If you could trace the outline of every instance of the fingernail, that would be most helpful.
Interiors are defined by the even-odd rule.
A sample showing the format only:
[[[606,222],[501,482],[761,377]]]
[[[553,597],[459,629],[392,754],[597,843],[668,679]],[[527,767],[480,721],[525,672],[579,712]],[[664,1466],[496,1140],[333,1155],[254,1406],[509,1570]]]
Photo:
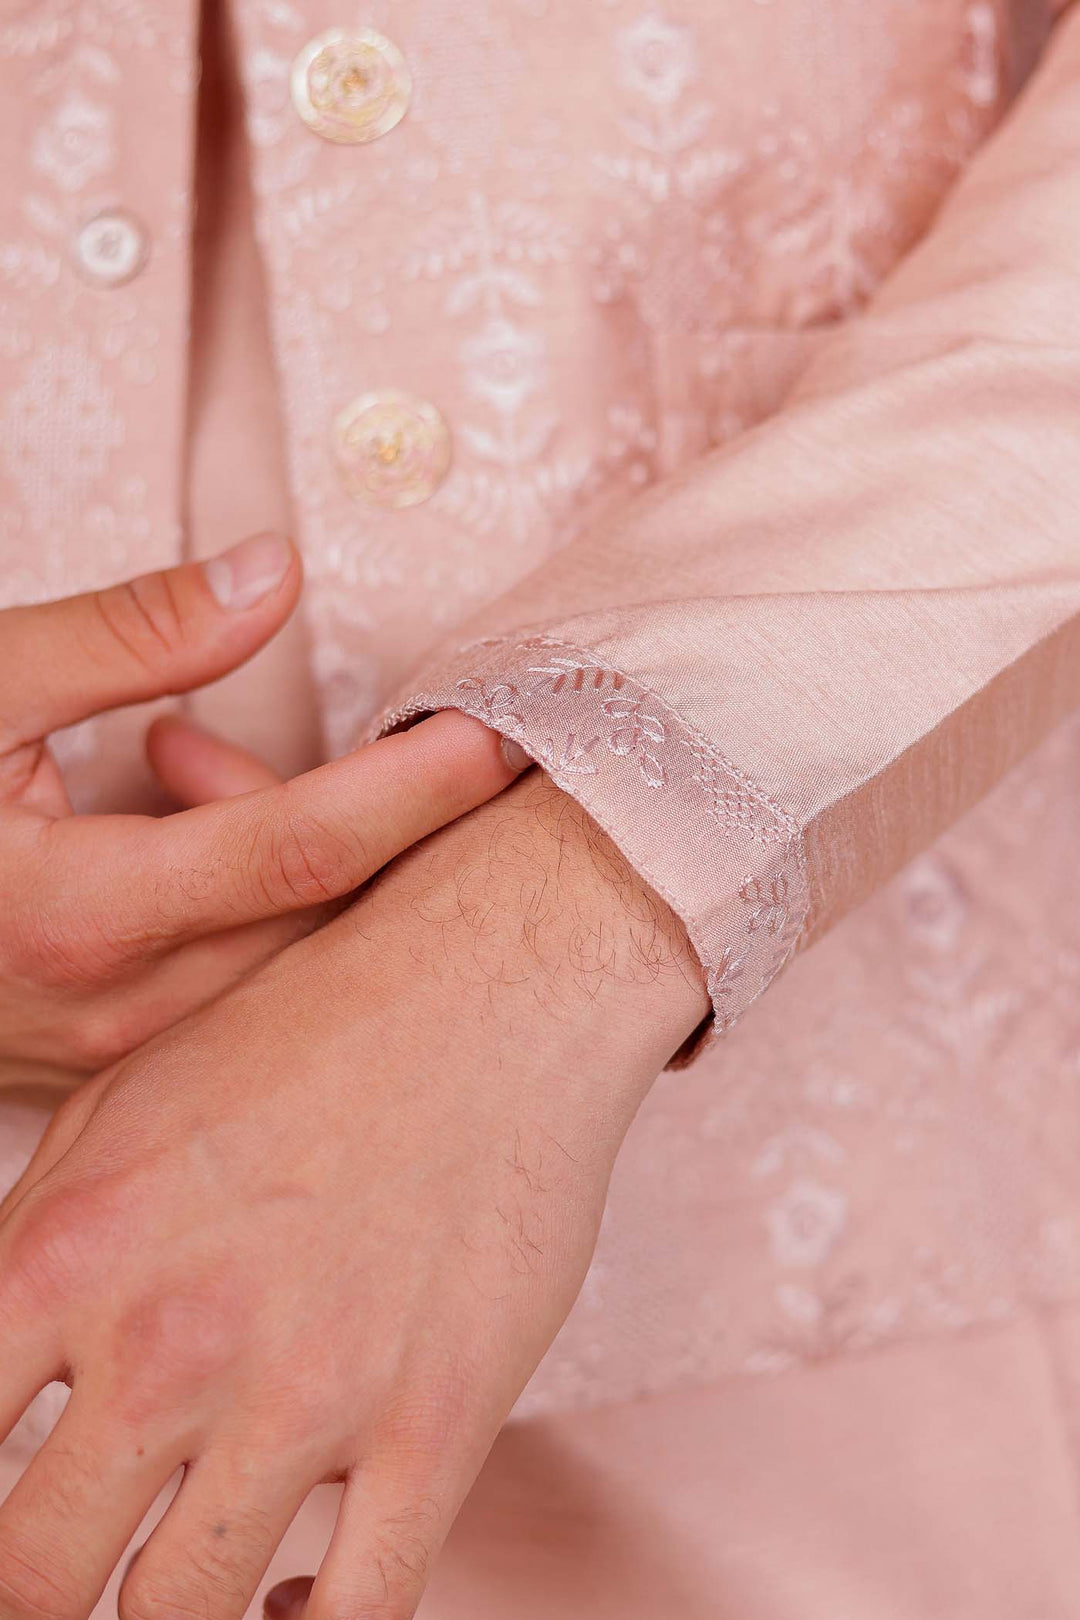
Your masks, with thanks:
[[[314,1577],[293,1577],[277,1584],[266,1594],[263,1605],[264,1620],[297,1620],[314,1584]]]
[[[501,752],[505,763],[508,768],[516,773],[520,773],[533,764],[533,760],[520,743],[511,738],[503,737],[501,744]]]
[[[287,541],[279,535],[267,533],[250,537],[204,564],[204,575],[207,584],[219,604],[228,611],[237,612],[249,609],[268,595],[281,583],[291,563],[292,551]]]

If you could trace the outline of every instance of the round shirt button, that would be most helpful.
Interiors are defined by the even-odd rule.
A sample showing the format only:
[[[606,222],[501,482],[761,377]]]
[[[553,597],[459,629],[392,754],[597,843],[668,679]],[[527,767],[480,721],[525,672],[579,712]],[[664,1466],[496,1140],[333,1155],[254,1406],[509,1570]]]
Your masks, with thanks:
[[[125,210],[104,211],[89,220],[79,230],[74,243],[74,257],[77,268],[86,279],[99,286],[110,287],[122,285],[136,276],[145,264],[148,251],[147,234],[140,221]]]
[[[335,450],[343,481],[352,495],[366,505],[395,510],[419,504],[432,497],[445,478],[451,462],[451,436],[442,415],[431,403],[400,392],[390,390],[362,395],[341,411],[334,425]]]
[[[401,53],[393,43],[372,29],[332,29],[311,40],[298,54],[292,71],[292,97],[296,110],[307,125],[323,138],[340,143],[364,143],[373,141],[395,127],[405,115],[411,94],[411,76]]]

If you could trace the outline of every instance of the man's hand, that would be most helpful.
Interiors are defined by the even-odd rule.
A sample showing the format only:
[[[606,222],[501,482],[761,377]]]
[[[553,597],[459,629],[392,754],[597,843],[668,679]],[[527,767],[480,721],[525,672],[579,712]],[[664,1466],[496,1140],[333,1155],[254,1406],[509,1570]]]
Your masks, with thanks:
[[[242,795],[168,817],[74,816],[46,738],[49,732],[108,708],[190,689],[220,676],[247,658],[278,628],[297,601],[301,572],[296,554],[286,541],[263,535],[204,565],[184,566],[101,592],[0,614],[0,1056],[95,1071],[197,1007],[305,929],[294,914],[348,894],[407,845],[499,791],[514,777],[493,734],[463,716],[446,714],[291,782],[247,793],[273,777],[248,757],[176,723],[153,732],[151,750],[160,774],[198,799],[214,791]]]
[[[56,1429],[0,1511],[0,1620],[83,1620],[152,1499],[180,1463],[188,1466],[177,1498],[129,1571],[119,1603],[123,1620],[178,1614],[239,1620],[285,1528],[312,1485],[327,1477],[347,1481],[338,1528],[307,1608],[312,1620],[409,1620],[432,1560],[502,1421],[570,1308],[591,1255],[613,1160],[637,1105],[666,1059],[705,1014],[708,999],[680,926],[571,801],[535,774],[396,861],[353,908],[86,1088],[63,1108],[0,1222],[0,1434],[47,1380],[68,1374],[74,1393]]]

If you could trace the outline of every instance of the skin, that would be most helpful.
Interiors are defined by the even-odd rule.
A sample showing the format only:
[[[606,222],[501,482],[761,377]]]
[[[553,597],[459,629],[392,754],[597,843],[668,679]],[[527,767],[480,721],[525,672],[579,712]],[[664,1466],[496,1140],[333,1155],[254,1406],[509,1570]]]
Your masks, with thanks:
[[[630,1120],[662,1064],[707,1012],[701,978],[680,926],[583,813],[536,771],[497,798],[409,850],[331,924],[292,945],[224,995],[107,1071],[66,1104],[0,1216],[0,1430],[13,1423],[45,1380],[66,1375],[74,1392],[58,1427],[0,1510],[0,1618],[78,1620],[89,1612],[150,1501],[180,1463],[187,1468],[178,1496],[124,1578],[121,1620],[239,1620],[302,1497],[322,1478],[346,1481],[338,1529],[306,1605],[310,1620],[409,1620],[434,1557],[497,1431],[576,1297],[594,1246],[612,1165]]]
[[[150,756],[159,776],[191,810],[167,817],[75,816],[47,741],[49,732],[114,706],[190,690],[241,664],[279,628],[297,602],[302,574],[296,553],[282,540],[280,578],[246,607],[223,607],[209,585],[219,564],[185,566],[88,595],[0,613],[0,1033],[0,1060],[95,1072],[180,1019],[305,931],[321,916],[315,908],[348,895],[402,849],[501,790],[514,777],[492,732],[461,715],[442,715],[283,785],[248,755],[177,721],[159,723],[150,735]]]

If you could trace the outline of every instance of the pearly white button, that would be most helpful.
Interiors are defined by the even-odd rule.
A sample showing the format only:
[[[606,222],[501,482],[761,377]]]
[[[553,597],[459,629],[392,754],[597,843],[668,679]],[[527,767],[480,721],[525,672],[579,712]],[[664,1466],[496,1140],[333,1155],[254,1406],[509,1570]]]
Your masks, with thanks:
[[[101,213],[88,220],[77,233],[73,247],[74,262],[84,277],[99,286],[112,287],[127,283],[141,271],[148,257],[148,238],[144,227],[135,216],[123,210],[109,210]]]
[[[396,126],[405,115],[411,95],[411,76],[402,54],[392,42],[372,29],[344,30],[336,27],[312,39],[299,53],[293,65],[291,87],[294,106],[305,123],[323,138],[340,143],[367,143],[380,137]]]
[[[452,457],[450,432],[440,412],[431,403],[399,391],[388,390],[361,395],[337,415],[333,430],[335,454],[344,484],[353,496],[368,506],[396,509],[418,505],[431,497],[445,479]]]

